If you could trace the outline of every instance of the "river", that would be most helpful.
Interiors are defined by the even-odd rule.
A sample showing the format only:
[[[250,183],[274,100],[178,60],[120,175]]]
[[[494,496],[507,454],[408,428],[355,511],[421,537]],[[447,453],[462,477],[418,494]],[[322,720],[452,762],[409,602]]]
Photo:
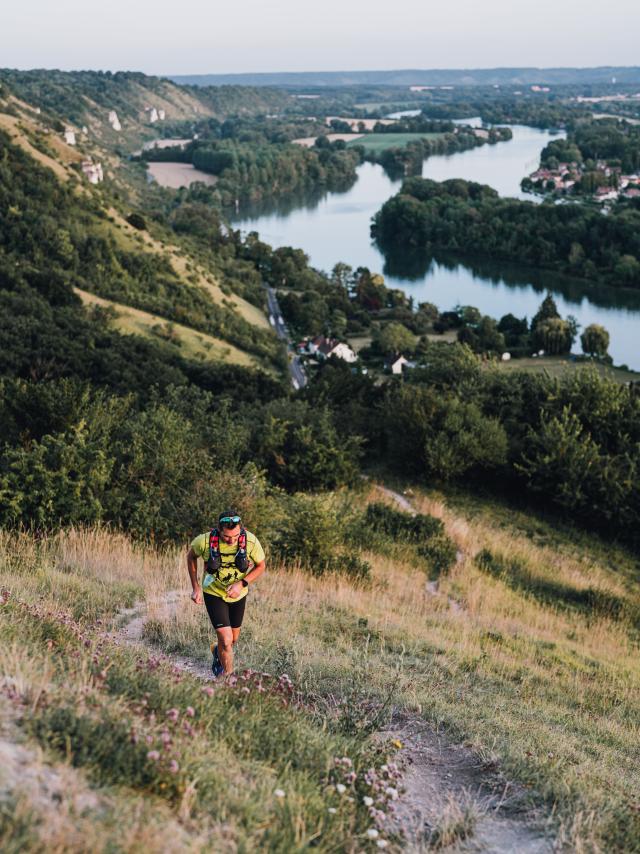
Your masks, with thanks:
[[[363,163],[358,169],[358,179],[347,192],[328,192],[240,210],[233,224],[245,231],[257,231],[264,241],[274,246],[291,246],[305,250],[315,268],[330,271],[338,261],[384,273],[387,286],[401,288],[418,302],[429,301],[443,310],[459,305],[474,305],[485,314],[498,318],[507,313],[531,318],[548,290],[553,294],[561,314],[575,316],[582,328],[591,323],[600,323],[609,331],[611,339],[609,351],[615,362],[640,370],[640,293],[593,286],[555,274],[512,265],[458,257],[402,259],[401,263],[386,260],[370,239],[370,220],[388,198],[398,191],[401,181],[391,180],[378,164]],[[541,150],[554,135],[547,131],[524,126],[512,126],[513,140],[450,155],[433,156],[423,162],[422,176],[440,181],[456,177],[491,185],[502,195],[532,199],[520,191],[520,180],[538,165]],[[573,350],[580,352],[579,340]]]

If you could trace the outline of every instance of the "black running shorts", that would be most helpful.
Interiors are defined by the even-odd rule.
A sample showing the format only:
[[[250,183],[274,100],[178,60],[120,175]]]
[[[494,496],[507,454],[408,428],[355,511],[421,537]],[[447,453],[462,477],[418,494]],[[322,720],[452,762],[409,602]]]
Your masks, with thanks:
[[[242,624],[245,608],[246,600],[246,596],[236,602],[226,602],[220,597],[203,592],[204,601],[209,617],[214,629],[218,629],[223,627],[240,628]]]

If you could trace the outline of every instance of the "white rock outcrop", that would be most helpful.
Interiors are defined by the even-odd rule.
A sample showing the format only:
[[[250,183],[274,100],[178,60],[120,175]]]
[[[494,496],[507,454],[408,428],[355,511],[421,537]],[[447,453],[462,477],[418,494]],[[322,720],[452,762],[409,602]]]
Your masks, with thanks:
[[[91,184],[98,184],[102,182],[104,178],[102,165],[100,162],[94,163],[90,160],[84,160],[81,165],[82,172]]]

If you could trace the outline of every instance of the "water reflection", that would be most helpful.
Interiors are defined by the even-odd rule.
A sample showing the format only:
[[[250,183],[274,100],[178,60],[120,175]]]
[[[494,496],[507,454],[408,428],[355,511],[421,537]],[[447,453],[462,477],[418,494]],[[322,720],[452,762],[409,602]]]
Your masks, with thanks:
[[[496,288],[505,286],[515,290],[519,289],[536,292],[542,299],[549,290],[569,304],[580,306],[587,298],[590,304],[607,309],[622,309],[640,312],[640,291],[597,284],[586,284],[584,280],[537,268],[519,265],[506,261],[498,261],[475,257],[461,253],[431,252],[421,249],[404,249],[396,252],[386,252],[383,273],[386,279],[393,279],[395,284],[421,282],[438,272],[447,271],[453,273],[468,271],[475,278]]]
[[[357,174],[353,179],[333,183],[324,187],[306,188],[300,188],[285,195],[265,198],[251,202],[246,202],[241,204],[232,219],[239,222],[241,228],[243,222],[254,220],[267,216],[286,217],[297,211],[314,210],[330,195],[347,193],[351,190],[358,179]]]

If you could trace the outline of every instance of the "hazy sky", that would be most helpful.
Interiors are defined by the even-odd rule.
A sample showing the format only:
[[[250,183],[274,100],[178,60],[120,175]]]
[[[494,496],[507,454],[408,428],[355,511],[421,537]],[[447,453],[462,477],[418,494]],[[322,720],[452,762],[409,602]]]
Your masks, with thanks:
[[[156,74],[275,71],[522,66],[640,65],[638,43],[640,0],[467,0],[224,0],[103,0],[0,0],[0,67],[79,69],[134,69]]]

